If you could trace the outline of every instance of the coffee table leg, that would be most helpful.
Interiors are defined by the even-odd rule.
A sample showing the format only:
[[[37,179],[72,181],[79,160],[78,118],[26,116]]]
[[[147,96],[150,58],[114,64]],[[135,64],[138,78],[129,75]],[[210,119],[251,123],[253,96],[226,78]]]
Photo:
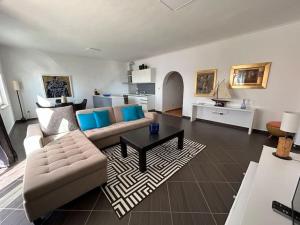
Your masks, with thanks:
[[[140,172],[145,172],[146,170],[146,151],[139,151],[139,168]]]
[[[127,157],[127,147],[126,143],[123,142],[121,138],[120,143],[121,147],[121,151],[122,157],[125,157],[123,158]]]
[[[182,131],[178,136],[178,149],[183,149],[184,141],[184,131]]]

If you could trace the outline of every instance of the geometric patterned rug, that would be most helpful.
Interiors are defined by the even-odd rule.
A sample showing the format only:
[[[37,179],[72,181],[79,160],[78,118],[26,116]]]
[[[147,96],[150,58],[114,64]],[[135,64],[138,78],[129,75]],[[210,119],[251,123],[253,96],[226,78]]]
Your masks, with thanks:
[[[120,145],[113,146],[102,151],[108,158],[108,169],[107,167],[108,178],[107,185],[102,187],[102,189],[113,208],[119,218],[121,218],[129,212],[163,183],[206,147],[205,145],[186,139],[184,139],[184,147],[181,151],[177,149],[177,138],[167,142],[148,151],[147,152],[147,168],[146,172],[142,173],[139,170],[138,157],[138,152],[129,146],[127,148],[128,155],[125,159],[121,155],[121,150]]]

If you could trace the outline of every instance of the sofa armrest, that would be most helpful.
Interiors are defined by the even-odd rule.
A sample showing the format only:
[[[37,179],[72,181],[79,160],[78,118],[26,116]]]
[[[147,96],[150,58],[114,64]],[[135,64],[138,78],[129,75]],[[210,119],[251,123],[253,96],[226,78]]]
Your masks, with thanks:
[[[152,119],[153,121],[157,121],[158,114],[155,112],[145,112],[144,114],[146,118]]]
[[[44,136],[41,129],[39,124],[32,124],[27,127],[27,134],[23,144],[24,144],[25,151],[27,156],[29,155],[36,150],[42,148],[43,146],[43,140]]]

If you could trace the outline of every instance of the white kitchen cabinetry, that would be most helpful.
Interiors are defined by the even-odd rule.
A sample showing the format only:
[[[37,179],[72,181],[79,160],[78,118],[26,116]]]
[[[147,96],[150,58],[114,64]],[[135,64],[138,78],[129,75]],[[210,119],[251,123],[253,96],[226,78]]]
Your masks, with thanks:
[[[155,75],[153,67],[148,69],[138,70],[132,71],[132,83],[155,83]]]
[[[155,95],[129,95],[128,98],[128,103],[131,104],[136,104],[141,105],[144,111],[154,110],[155,108]]]

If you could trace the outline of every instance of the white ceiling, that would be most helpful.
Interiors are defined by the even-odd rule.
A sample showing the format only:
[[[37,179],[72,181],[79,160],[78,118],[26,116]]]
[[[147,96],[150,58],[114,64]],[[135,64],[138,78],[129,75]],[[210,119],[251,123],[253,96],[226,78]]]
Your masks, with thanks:
[[[290,22],[300,19],[300,0],[195,0],[190,4],[177,11],[172,11],[158,0],[20,0],[0,0],[0,43],[15,46],[35,48],[48,51],[69,54],[94,56],[125,61],[147,57],[179,49],[209,42]],[[85,51],[88,47],[101,49],[101,52]],[[184,4],[189,0],[182,0]],[[179,0],[174,0],[177,4]]]

